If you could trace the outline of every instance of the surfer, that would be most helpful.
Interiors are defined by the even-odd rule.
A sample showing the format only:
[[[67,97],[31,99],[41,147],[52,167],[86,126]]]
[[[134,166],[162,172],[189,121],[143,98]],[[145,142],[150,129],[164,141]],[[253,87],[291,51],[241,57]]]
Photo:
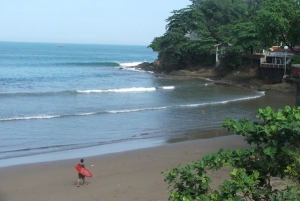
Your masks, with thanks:
[[[80,181],[82,178],[84,185],[88,185],[87,184],[85,181],[85,176],[82,174],[78,173],[77,187],[79,187]],[[84,168],[85,168],[85,167],[84,163],[83,165],[84,159],[81,159],[79,164],[78,165]]]

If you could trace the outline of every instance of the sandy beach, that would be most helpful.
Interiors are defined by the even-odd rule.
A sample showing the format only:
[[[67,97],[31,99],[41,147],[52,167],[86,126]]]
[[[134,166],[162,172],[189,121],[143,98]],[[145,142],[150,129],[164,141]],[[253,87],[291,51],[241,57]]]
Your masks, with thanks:
[[[104,155],[89,158],[85,158],[85,164],[87,168],[91,170],[93,174],[93,178],[87,178],[88,185],[84,186],[76,187],[77,175],[76,171],[74,167],[79,162],[80,158],[76,159],[33,164],[1,168],[0,201],[55,201],[59,200],[68,201],[93,201],[100,200],[123,201],[151,201],[168,200],[169,195],[167,185],[164,181],[164,177],[161,172],[173,167],[187,164],[192,160],[196,161],[204,155],[208,153],[217,151],[221,148],[228,149],[233,149],[247,146],[242,137],[233,135],[222,137],[196,140],[173,143],[155,147]],[[228,171],[222,171],[211,175],[216,181],[220,181],[227,177]]]

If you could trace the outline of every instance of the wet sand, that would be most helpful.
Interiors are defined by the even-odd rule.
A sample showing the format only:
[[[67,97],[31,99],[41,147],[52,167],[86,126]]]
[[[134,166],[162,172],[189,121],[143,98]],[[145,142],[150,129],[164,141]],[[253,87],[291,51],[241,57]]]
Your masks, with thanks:
[[[87,178],[88,185],[84,186],[76,187],[77,175],[76,171],[74,167],[79,162],[80,158],[76,159],[32,164],[1,168],[0,197],[0,201],[53,201],[61,200],[68,201],[98,200],[129,201],[149,201],[168,200],[168,186],[164,181],[164,177],[161,172],[173,167],[187,164],[192,160],[196,161],[206,154],[217,151],[221,148],[228,149],[233,149],[247,146],[242,137],[233,135],[208,139],[201,139],[168,144],[163,145],[156,147],[141,149],[86,158],[84,162],[86,166],[93,174],[93,178]],[[228,171],[224,170],[212,175],[215,181],[220,181],[228,177]]]

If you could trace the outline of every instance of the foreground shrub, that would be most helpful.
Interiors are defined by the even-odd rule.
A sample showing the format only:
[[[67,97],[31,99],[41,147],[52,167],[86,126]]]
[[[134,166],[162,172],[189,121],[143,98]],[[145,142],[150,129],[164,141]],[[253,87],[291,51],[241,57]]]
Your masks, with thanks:
[[[244,136],[246,142],[250,145],[248,149],[225,150],[221,149],[218,153],[212,153],[203,157],[200,161],[192,162],[187,166],[173,168],[164,172],[165,180],[169,185],[170,191],[170,195],[169,199],[173,201],[190,201],[194,200],[215,201],[223,200],[236,201],[243,200],[247,201],[254,200],[278,201],[285,200],[300,200],[299,175],[300,169],[300,151],[298,147],[300,140],[300,107],[296,108],[291,108],[287,106],[283,110],[280,109],[276,112],[268,106],[266,109],[259,109],[257,115],[258,121],[252,122],[245,119],[235,120],[227,117],[222,127],[227,129],[238,135]],[[217,171],[224,167],[231,167],[230,179],[224,180],[217,190],[212,190],[211,185],[212,179],[207,176],[207,171]],[[285,184],[283,189],[275,189],[271,184],[272,179],[277,177]]]

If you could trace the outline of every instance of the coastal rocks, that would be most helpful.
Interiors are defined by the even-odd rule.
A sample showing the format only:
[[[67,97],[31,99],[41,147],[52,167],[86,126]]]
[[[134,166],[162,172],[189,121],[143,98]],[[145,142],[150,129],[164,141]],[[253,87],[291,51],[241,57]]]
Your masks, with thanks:
[[[260,89],[260,90],[265,91],[275,91],[279,92],[294,93],[296,92],[297,88],[295,85],[292,85],[288,83],[277,83],[279,84],[275,84],[263,85]]]
[[[148,71],[156,73],[160,73],[164,75],[168,75],[173,69],[178,69],[178,66],[174,65],[169,65],[165,63],[163,63],[159,60],[155,60],[155,61],[151,63],[147,62],[144,62],[136,66],[137,69],[141,69],[145,71]]]
[[[194,77],[202,78],[208,78],[214,81],[214,84],[217,84],[227,86],[232,86],[236,87],[250,90],[273,91],[289,93],[293,93],[296,92],[296,88],[293,84],[287,83],[276,83],[268,84],[268,81],[263,79],[259,79],[258,71],[251,68],[247,68],[237,71],[229,72],[223,69],[215,68],[197,68],[186,70],[175,70],[167,71],[167,67],[166,69],[158,59],[152,63],[146,62],[140,63],[136,68],[157,73],[159,76],[168,77],[196,78]],[[224,73],[224,75],[221,74]]]
[[[251,76],[245,73],[239,73],[241,74],[237,75],[232,74],[222,78],[219,80],[215,80],[214,83],[217,84],[228,86],[232,86],[245,89],[263,91],[272,91],[288,93],[295,93],[296,91],[296,86],[290,83],[268,83],[268,81],[267,80],[259,79],[255,76]]]
[[[217,77],[217,75],[213,70],[208,68],[204,70],[203,69],[191,70],[172,70],[168,71],[169,68],[164,66],[159,60],[157,60],[152,63],[146,62],[144,62],[136,66],[137,69],[141,69],[145,71],[149,71],[160,74],[162,76],[181,77],[205,77],[209,78],[213,77]]]
[[[176,71],[178,70],[174,70],[169,73],[168,74],[168,75],[173,76],[178,76],[193,77],[200,77],[203,75],[197,71],[180,70]]]
[[[192,72],[184,70],[178,70],[180,71],[174,70],[170,72],[169,75],[172,76],[190,76]]]
[[[158,73],[163,72],[163,67],[160,63],[159,61],[156,61],[152,63],[146,62],[144,62],[136,66],[136,68],[141,69],[145,71],[158,72]]]
[[[147,69],[147,67],[148,67],[152,64],[148,62],[144,62],[136,66],[136,67],[144,70]]]

